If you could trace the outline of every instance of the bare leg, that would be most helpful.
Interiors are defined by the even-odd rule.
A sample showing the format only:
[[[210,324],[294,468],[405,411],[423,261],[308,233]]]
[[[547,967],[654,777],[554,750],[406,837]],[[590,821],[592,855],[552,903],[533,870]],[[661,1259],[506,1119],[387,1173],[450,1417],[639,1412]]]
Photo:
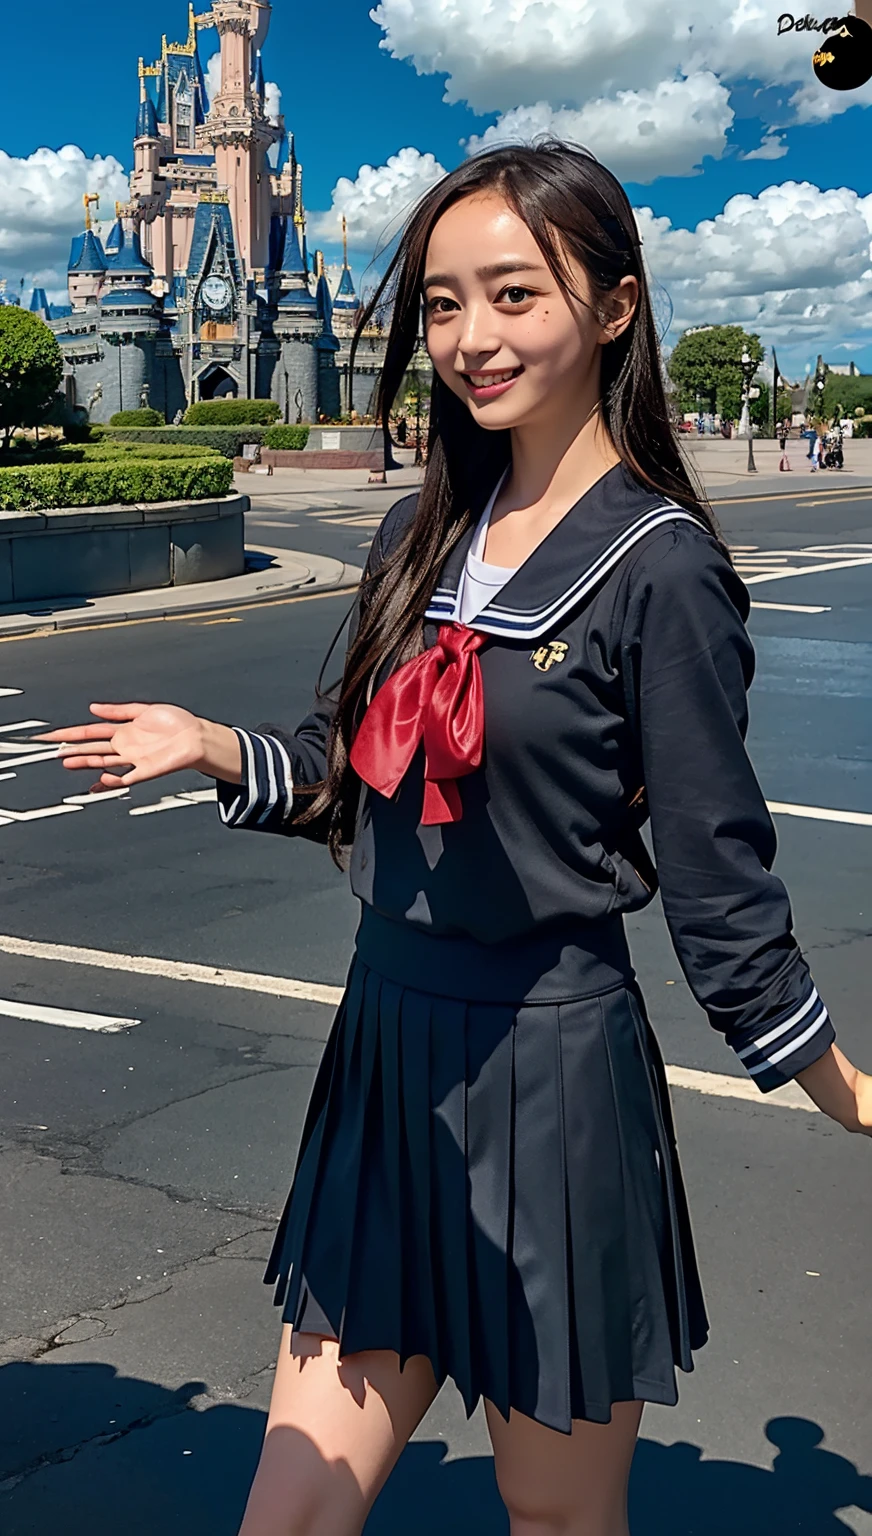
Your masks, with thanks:
[[[611,1424],[605,1425],[575,1421],[570,1435],[561,1434],[513,1411],[508,1424],[490,1402],[486,1405],[489,1430],[493,1444],[498,1487],[509,1514],[511,1536],[630,1536],[627,1520],[627,1486],[643,1405],[635,1401],[613,1405]]]
[[[310,1335],[295,1335],[291,1348],[291,1329],[284,1327],[264,1445],[239,1536],[358,1536],[374,1501],[407,1442],[433,1400],[438,1389],[429,1360],[419,1355],[408,1361],[401,1374],[397,1354],[386,1351],[363,1352],[339,1360],[337,1342]]]

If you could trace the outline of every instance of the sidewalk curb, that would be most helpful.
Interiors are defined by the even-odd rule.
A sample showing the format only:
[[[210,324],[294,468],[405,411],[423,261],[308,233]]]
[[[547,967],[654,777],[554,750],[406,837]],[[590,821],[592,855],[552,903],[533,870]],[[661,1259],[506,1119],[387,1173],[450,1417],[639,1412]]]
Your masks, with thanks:
[[[242,576],[212,583],[202,583],[197,597],[181,597],[176,602],[168,601],[168,593],[196,592],[198,587],[154,589],[150,591],[89,599],[90,606],[66,610],[40,612],[36,607],[14,614],[0,612],[0,640],[64,631],[72,631],[141,620],[156,621],[189,616],[193,614],[219,612],[283,600],[292,597],[356,591],[363,573],[361,567],[336,559],[286,550],[271,550],[261,546],[249,550],[250,555],[267,554],[283,557],[300,572],[287,581],[254,585],[252,579],[266,573],[253,570]],[[226,592],[228,585],[247,581],[249,591]],[[201,590],[210,586],[226,589],[219,594]]]

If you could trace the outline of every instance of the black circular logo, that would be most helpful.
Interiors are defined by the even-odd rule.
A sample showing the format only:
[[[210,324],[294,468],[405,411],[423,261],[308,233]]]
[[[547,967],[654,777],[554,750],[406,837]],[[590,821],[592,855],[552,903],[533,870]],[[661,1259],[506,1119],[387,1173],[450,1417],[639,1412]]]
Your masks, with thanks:
[[[814,54],[812,62],[816,77],[827,87],[841,91],[858,89],[872,77],[872,27],[857,16],[849,15],[840,20],[837,30],[825,34]]]

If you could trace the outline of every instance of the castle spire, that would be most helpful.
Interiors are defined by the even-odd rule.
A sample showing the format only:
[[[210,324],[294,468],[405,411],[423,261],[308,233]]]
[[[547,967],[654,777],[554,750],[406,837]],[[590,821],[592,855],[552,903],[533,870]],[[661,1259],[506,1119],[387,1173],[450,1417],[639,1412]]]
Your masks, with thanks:
[[[263,101],[265,97],[265,80],[262,55],[261,50],[257,49],[254,72],[252,84],[255,94]]]

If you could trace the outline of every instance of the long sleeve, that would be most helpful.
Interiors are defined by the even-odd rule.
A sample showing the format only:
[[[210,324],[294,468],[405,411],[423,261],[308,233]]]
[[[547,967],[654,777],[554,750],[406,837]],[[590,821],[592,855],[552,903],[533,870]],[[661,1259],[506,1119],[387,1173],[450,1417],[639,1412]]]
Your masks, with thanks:
[[[216,780],[219,818],[228,827],[301,837],[326,844],[330,828],[329,812],[301,825],[298,814],[311,803],[311,796],[300,791],[323,784],[327,771],[329,738],[337,708],[335,696],[320,695],[303,722],[294,730],[265,721],[251,731],[233,726],[242,747],[242,784]],[[375,537],[365,571],[371,575],[396,546],[407,528],[417,503],[417,493],[403,498],[389,510]],[[350,615],[348,635],[353,640],[359,618],[359,598]]]
[[[783,884],[771,871],[776,849],[775,831],[744,744],[748,721],[747,691],[754,672],[754,653],[744,622],[750,607],[745,588],[711,537],[687,528],[664,534],[640,561],[631,579],[626,648],[632,672],[639,739],[663,908],[673,944],[694,996],[764,1093],[781,1086],[820,1057],[836,1036],[793,935],[790,903]]]

